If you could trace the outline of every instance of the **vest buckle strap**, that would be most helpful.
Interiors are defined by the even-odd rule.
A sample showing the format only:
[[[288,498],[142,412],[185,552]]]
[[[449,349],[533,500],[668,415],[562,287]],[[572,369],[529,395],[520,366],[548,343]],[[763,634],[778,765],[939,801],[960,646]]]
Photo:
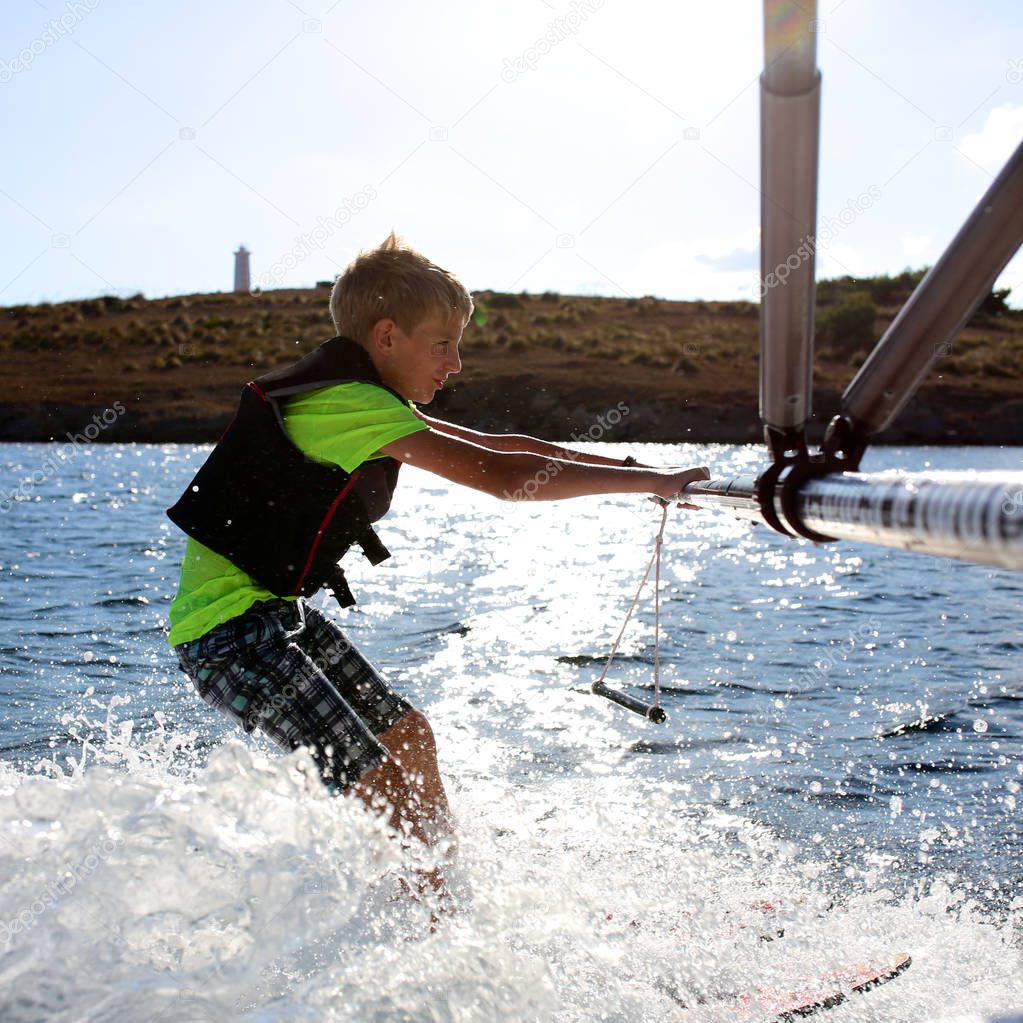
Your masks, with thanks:
[[[364,555],[374,567],[391,556],[388,550],[372,527],[368,527],[358,538],[357,542]]]
[[[355,605],[356,601],[353,595],[341,566],[337,565],[328,573],[323,585],[327,589],[331,591],[334,598],[342,609]]]

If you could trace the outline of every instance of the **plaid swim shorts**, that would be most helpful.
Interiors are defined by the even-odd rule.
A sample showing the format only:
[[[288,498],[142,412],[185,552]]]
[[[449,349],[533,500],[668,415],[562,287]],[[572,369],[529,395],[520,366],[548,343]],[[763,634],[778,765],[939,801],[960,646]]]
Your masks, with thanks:
[[[285,751],[307,746],[319,766],[324,783],[332,792],[342,792],[389,755],[377,738],[414,708],[396,693],[328,618],[302,601],[272,600],[257,602],[243,614],[221,624],[198,639],[174,647],[180,664],[202,699],[249,732],[258,728]]]

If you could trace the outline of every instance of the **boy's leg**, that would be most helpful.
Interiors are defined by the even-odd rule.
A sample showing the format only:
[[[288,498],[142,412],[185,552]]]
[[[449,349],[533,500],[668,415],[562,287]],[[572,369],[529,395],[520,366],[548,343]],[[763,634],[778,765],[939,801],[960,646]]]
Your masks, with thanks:
[[[431,846],[451,834],[452,828],[450,809],[437,764],[435,744],[431,727],[422,712],[412,710],[378,738],[390,752],[389,757],[366,773],[352,788],[353,793],[368,804],[381,797],[388,798],[391,827]],[[390,798],[393,792],[398,798]]]
[[[428,721],[420,711],[412,710],[378,738],[390,752],[390,756],[368,772],[350,790],[367,805],[388,816],[390,826],[401,834],[410,836],[431,848],[445,843],[444,860],[449,865],[456,855],[453,820],[437,762],[435,741]],[[442,867],[421,873],[424,879],[434,891],[447,899],[450,895],[444,880]]]
[[[200,696],[250,733],[257,727],[283,749],[310,748],[325,783],[334,793],[352,792],[379,812],[384,811],[397,832],[432,844],[452,834],[450,814],[437,766],[432,733],[424,717],[394,691],[350,643],[336,625],[313,608],[303,608],[278,599],[258,605],[196,641],[176,647],[183,670],[190,676]],[[438,871],[424,872],[431,888],[447,893]]]
[[[349,791],[385,817],[396,832],[433,848],[444,842],[444,859],[449,862],[454,858],[455,845],[453,820],[439,770],[434,735],[426,717],[397,695],[333,622],[314,608],[305,608],[306,628],[296,641],[351,704],[389,755],[362,775]],[[431,888],[448,897],[440,868],[423,873]]]

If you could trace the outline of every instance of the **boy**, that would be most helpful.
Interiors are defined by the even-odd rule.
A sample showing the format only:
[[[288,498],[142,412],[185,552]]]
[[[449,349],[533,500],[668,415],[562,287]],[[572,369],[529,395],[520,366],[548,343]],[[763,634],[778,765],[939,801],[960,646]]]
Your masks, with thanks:
[[[298,362],[247,384],[235,419],[169,515],[188,535],[178,592],[170,607],[170,643],[201,697],[251,733],[257,726],[285,750],[308,747],[330,792],[350,793],[387,814],[392,828],[433,848],[452,835],[450,812],[437,764],[433,735],[425,717],[395,692],[325,615],[301,600],[326,585],[344,607],[354,602],[337,562],[354,544],[375,564],[389,555],[370,526],[386,512],[402,462],[501,498],[553,499],[612,493],[643,493],[669,500],[692,481],[709,477],[706,469],[657,470],[572,451],[531,437],[482,434],[424,416],[414,403],[429,403],[448,377],[460,371],[459,342],[474,306],[461,282],[391,235],[379,248],[361,254],[335,282],[329,307],[338,335]],[[444,882],[436,870],[425,879],[443,895]]]

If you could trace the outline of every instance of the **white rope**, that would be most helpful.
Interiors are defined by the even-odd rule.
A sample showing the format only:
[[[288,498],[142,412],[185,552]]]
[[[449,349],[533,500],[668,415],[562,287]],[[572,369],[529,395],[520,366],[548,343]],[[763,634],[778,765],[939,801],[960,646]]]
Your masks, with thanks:
[[[662,500],[662,516],[659,530],[654,543],[654,550],[621,628],[614,642],[612,649],[599,678],[594,685],[598,686],[602,684],[616,654],[628,623],[637,605],[640,596],[649,576],[651,568],[655,568],[655,639],[654,662],[654,693],[653,708],[660,709],[660,699],[659,622],[660,617],[659,602],[661,551],[669,504]]]

